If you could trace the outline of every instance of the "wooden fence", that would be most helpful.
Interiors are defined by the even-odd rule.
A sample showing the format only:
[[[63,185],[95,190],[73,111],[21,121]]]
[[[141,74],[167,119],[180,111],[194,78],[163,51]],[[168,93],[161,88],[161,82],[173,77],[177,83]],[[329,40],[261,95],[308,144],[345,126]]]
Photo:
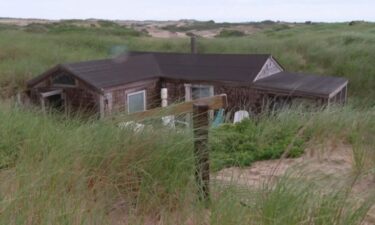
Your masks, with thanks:
[[[150,118],[160,118],[164,116],[174,115],[178,115],[186,113],[193,113],[194,148],[196,167],[195,177],[197,182],[199,198],[206,201],[209,199],[210,166],[209,163],[208,137],[209,123],[209,111],[221,109],[227,107],[227,96],[224,94],[182,103],[169,106],[170,107],[157,108],[124,116],[116,117],[114,122],[135,121],[141,121]]]

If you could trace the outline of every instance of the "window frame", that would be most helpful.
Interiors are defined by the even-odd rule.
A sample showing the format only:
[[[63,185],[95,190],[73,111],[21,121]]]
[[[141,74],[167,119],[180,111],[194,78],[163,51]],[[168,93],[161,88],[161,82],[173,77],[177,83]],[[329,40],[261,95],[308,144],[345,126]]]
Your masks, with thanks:
[[[141,94],[142,92],[143,96],[143,100],[144,98],[143,105],[143,109],[142,111],[132,112],[133,113],[142,112],[147,110],[146,105],[147,107],[146,90],[142,90],[140,91],[139,91],[127,93],[127,102],[126,107],[127,105],[127,110],[128,114],[131,114],[129,104],[130,103],[129,98],[134,95]]]
[[[209,90],[210,95],[207,97],[211,97],[215,95],[214,92],[214,87],[213,85],[205,84],[184,84],[185,88],[185,101],[192,101],[196,99],[193,99],[193,88],[208,88]]]
[[[51,78],[51,84],[55,87],[75,87],[79,86],[77,84],[77,79],[73,76],[69,74],[65,73],[61,73],[56,75],[52,77]],[[55,78],[60,76],[67,76],[71,77],[74,81],[74,84],[66,84],[58,83],[54,83],[54,80],[57,79]]]

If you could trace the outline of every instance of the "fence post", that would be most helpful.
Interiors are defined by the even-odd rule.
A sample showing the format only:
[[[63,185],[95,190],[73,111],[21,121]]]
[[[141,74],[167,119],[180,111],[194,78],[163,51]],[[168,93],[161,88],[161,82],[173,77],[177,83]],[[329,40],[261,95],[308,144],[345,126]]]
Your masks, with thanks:
[[[199,196],[200,200],[209,200],[209,192],[210,170],[209,161],[208,138],[208,134],[209,118],[208,113],[209,107],[207,104],[197,103],[193,105],[193,120],[194,142],[194,151],[196,167],[195,176],[198,188],[199,188]]]

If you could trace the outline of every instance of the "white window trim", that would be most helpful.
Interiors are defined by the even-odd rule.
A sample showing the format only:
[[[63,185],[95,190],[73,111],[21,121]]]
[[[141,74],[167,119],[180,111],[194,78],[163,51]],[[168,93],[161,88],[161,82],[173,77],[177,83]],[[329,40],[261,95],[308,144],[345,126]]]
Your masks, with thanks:
[[[142,91],[132,92],[127,94],[127,112],[130,113],[129,110],[129,97],[135,95],[142,93],[143,93],[144,101],[144,110],[142,111],[146,111],[146,107],[147,103],[145,102],[147,102],[146,95],[146,90],[140,90]]]

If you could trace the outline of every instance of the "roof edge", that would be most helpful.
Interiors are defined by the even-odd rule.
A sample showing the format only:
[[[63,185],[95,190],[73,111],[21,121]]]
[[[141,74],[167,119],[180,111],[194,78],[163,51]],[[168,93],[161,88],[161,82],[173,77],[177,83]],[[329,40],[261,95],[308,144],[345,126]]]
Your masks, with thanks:
[[[30,88],[32,87],[43,80],[44,79],[51,75],[55,72],[62,68],[62,65],[60,64],[58,64],[53,67],[49,69],[43,73],[35,77],[30,80],[27,81],[27,87]]]
[[[87,85],[91,87],[96,91],[100,93],[104,93],[104,90],[96,87],[89,82],[85,80],[78,76],[72,71],[64,64],[57,64],[57,65],[51,68],[45,72],[34,78],[28,81],[27,82],[27,88],[31,88],[36,85],[40,82],[57,72],[61,70],[66,72],[73,76],[78,80],[79,80]]]
[[[257,56],[268,56],[268,57],[272,56],[272,54],[266,53],[261,54],[241,53],[195,53],[193,54],[189,52],[169,52],[151,51],[131,51],[129,52],[130,56],[132,54],[169,54],[188,55],[222,55],[229,56],[227,55],[238,56],[244,56],[248,55]]]
[[[314,97],[325,98],[329,98],[329,94],[311,94],[311,93],[306,91],[292,90],[279,89],[275,88],[266,87],[258,85],[254,85],[253,87],[258,90],[263,91],[271,91],[284,94],[290,96],[297,95],[305,97]]]
[[[77,79],[82,82],[91,87],[98,92],[102,94],[104,93],[104,89],[102,88],[100,88],[94,85],[90,82],[84,79],[78,75],[67,66],[67,64],[63,64],[61,66],[60,64],[61,68],[62,69],[72,75]]]
[[[342,80],[342,83],[338,85],[338,87],[332,91],[328,93],[324,94],[320,94],[316,93],[312,94],[311,93],[307,91],[295,90],[288,90],[264,86],[256,82],[253,83],[253,87],[257,89],[262,90],[273,91],[282,93],[289,94],[295,93],[306,96],[313,96],[325,98],[331,98],[345,87],[348,85],[349,81],[348,79],[344,77],[327,76],[308,74],[302,74],[304,73],[298,75],[310,76],[313,76],[318,78],[323,77],[321,78],[327,77],[331,78],[340,79]],[[282,71],[282,72],[274,74],[273,75],[281,74],[284,73],[288,73],[292,75],[296,74],[294,72]],[[265,79],[270,78],[273,76],[270,76],[263,79]],[[262,79],[261,79],[257,81],[261,81]]]
[[[346,82],[345,80],[344,84],[341,85],[335,90],[329,94],[329,98],[332,98],[333,97],[338,93],[344,88],[347,86],[349,81],[346,79]]]

